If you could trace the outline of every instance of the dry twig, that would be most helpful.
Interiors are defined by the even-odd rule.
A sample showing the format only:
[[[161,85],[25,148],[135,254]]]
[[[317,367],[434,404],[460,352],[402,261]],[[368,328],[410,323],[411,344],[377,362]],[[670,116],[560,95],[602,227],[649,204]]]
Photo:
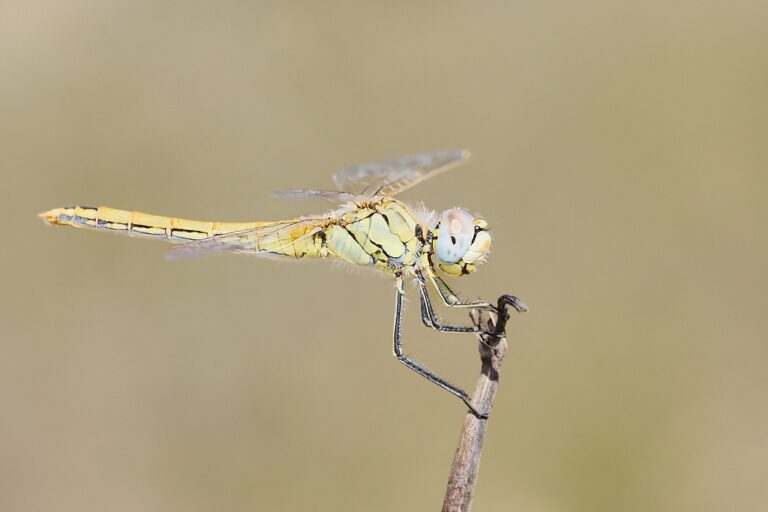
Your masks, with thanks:
[[[471,509],[488,418],[496,393],[501,365],[507,349],[505,328],[508,317],[505,306],[510,305],[520,312],[528,310],[524,305],[512,296],[502,296],[499,300],[500,318],[486,318],[479,311],[473,310],[469,314],[475,325],[492,334],[478,334],[481,363],[481,374],[476,384],[471,401],[475,410],[480,411],[485,418],[478,417],[469,410],[466,414],[457,449],[454,457],[442,510],[446,512],[467,512]]]

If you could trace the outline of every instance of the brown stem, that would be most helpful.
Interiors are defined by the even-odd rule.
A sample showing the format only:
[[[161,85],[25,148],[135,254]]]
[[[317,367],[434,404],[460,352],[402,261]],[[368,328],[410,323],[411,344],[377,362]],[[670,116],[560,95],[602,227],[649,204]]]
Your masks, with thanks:
[[[470,510],[475,489],[484,438],[488,420],[479,418],[471,412],[467,412],[452,466],[442,510],[446,512],[466,512]],[[487,416],[492,407],[497,388],[500,368],[507,349],[507,343],[503,330],[507,316],[505,308],[500,310],[502,315],[501,321],[495,318],[484,318],[482,314],[475,310],[470,311],[470,316],[475,325],[495,334],[478,334],[481,363],[481,374],[472,395],[472,403],[474,408]]]

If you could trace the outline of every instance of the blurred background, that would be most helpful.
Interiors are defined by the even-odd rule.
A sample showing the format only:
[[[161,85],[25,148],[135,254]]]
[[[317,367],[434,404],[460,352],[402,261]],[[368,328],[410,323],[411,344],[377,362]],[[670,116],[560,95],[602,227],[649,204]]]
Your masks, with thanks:
[[[483,214],[493,227],[493,255],[477,273],[454,283],[468,297],[516,293],[532,308],[509,325],[510,346],[486,443],[475,504],[476,511],[760,511],[768,508],[768,326],[765,291],[768,286],[767,186],[768,12],[765,2],[391,2],[375,5],[356,2],[0,2],[0,167],[4,240],[0,254],[0,509],[4,511],[438,510],[465,409],[457,400],[414,375],[391,356],[393,283],[370,272],[349,272],[324,263],[280,263],[233,255],[166,263],[163,243],[43,226],[37,212],[78,202],[200,219],[268,220],[324,211],[326,203],[273,200],[271,190],[295,187],[328,188],[332,171],[346,165],[439,148],[470,148],[475,156],[468,165],[406,192],[404,199],[439,209],[460,205]],[[404,341],[417,358],[457,383],[472,388],[479,365],[474,337],[433,334],[421,325],[413,288]]]

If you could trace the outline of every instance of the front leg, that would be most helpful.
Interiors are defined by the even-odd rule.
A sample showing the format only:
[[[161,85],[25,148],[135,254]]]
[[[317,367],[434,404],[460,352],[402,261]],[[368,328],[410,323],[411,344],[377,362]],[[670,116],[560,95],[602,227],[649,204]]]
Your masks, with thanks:
[[[527,307],[521,300],[514,296],[510,295],[501,296],[509,299],[502,304],[501,297],[498,306],[486,301],[465,301],[458,297],[450,288],[431,268],[427,268],[426,272],[430,282],[440,295],[444,303],[449,307],[464,308],[470,308],[484,310],[499,314],[507,305],[512,306],[517,312],[524,312],[529,311]]]
[[[422,274],[419,271],[416,275],[418,281],[420,292],[420,297],[422,320],[427,327],[435,329],[442,332],[467,333],[481,333],[485,331],[477,327],[457,326],[443,324],[434,311],[427,287]]]

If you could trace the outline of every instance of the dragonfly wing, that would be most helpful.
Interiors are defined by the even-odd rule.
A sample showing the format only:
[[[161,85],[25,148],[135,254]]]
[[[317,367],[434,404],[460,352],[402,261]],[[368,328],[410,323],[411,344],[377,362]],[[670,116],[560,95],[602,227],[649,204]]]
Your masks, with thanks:
[[[471,154],[466,150],[440,150],[432,152],[405,156],[391,160],[354,166],[341,170],[334,174],[333,178],[338,188],[342,190],[369,196],[382,195],[391,197],[415,185],[447,170],[459,165],[468,159]]]
[[[333,220],[327,216],[320,217],[304,217],[282,222],[269,223],[250,229],[218,234],[208,238],[181,243],[172,247],[166,255],[167,260],[180,260],[221,251],[246,252],[267,255],[275,255],[295,244],[299,241],[304,240],[321,230]]]
[[[349,192],[305,189],[289,189],[287,190],[281,190],[273,192],[274,197],[289,199],[305,199],[318,198],[327,200],[338,204],[353,201],[359,196]]]

